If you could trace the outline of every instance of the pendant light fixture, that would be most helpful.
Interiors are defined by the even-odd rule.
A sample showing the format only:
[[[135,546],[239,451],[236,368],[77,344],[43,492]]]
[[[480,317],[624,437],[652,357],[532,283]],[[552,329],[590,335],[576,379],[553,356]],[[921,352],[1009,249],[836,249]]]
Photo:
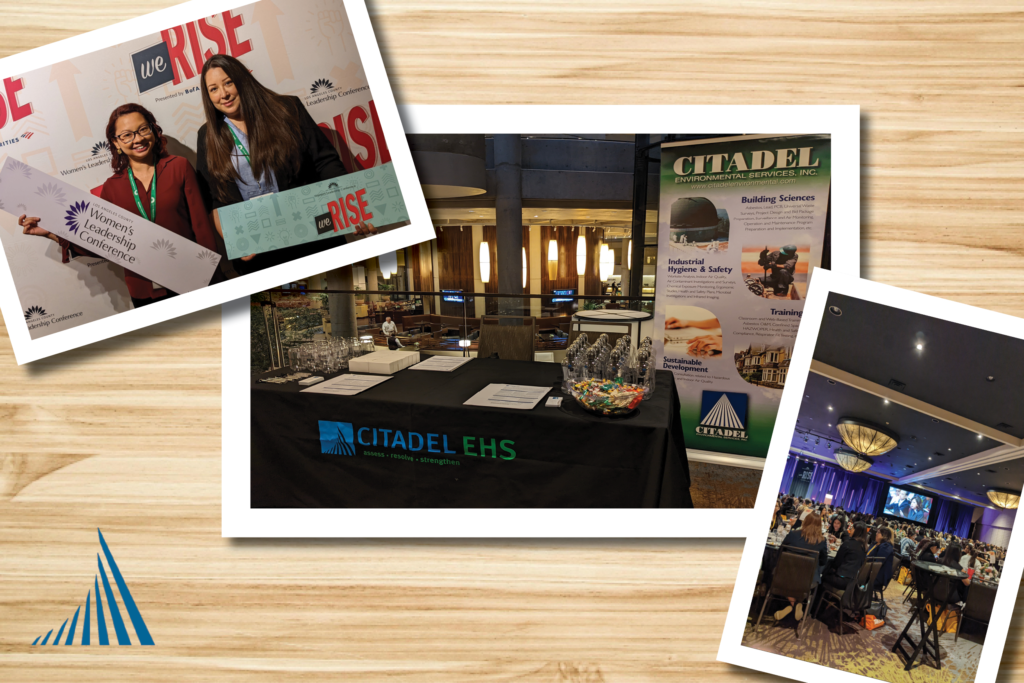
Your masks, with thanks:
[[[899,435],[883,427],[855,418],[843,417],[838,420],[836,428],[846,445],[859,454],[874,457],[887,453],[898,445]]]
[[[1005,509],[1018,509],[1020,498],[1019,492],[1015,492],[1011,490],[1007,489],[992,488],[987,491],[986,494],[990,501],[998,507]]]
[[[872,461],[867,457],[861,454],[845,449],[839,449],[834,454],[837,463],[845,470],[856,473],[864,472],[872,466]]]

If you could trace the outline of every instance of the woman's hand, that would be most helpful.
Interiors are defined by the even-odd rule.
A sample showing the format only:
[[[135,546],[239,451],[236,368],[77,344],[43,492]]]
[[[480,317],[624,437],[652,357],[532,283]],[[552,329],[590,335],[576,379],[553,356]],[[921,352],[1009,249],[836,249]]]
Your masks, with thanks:
[[[23,227],[23,234],[45,237],[57,242],[59,239],[56,235],[38,226],[40,219],[39,217],[28,217],[23,213],[18,220],[19,226]]]
[[[251,254],[246,256],[241,257],[241,261],[246,262],[248,262],[252,260],[257,255],[255,254]]]
[[[355,235],[366,235],[377,234],[377,230],[372,224],[361,221],[355,225]]]

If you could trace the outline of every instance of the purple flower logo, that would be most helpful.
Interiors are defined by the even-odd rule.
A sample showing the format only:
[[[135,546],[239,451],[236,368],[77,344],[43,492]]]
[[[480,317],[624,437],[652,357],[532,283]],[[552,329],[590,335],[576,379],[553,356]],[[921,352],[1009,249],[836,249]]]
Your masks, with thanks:
[[[80,220],[84,218],[89,205],[87,202],[76,202],[71,205],[65,216],[66,224],[70,233],[77,233],[80,226]]]

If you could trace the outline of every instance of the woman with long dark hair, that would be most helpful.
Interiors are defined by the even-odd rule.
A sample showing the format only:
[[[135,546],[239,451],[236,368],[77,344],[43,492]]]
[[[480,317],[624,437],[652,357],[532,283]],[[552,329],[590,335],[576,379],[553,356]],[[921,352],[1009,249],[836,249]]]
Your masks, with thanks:
[[[348,172],[334,148],[297,97],[279,95],[262,85],[239,60],[223,53],[212,57],[204,64],[201,74],[206,122],[198,131],[197,166],[205,194],[213,210],[260,196],[279,192],[344,175]],[[245,256],[232,262],[239,274],[257,271],[338,246],[344,242],[333,240],[318,240],[269,252]],[[355,234],[369,234],[376,231],[371,224],[358,223]],[[220,224],[215,211],[214,221],[220,231]]]
[[[822,583],[838,588],[845,589],[849,587],[850,582],[856,579],[865,560],[868,546],[867,541],[867,525],[863,522],[859,521],[854,524],[854,530],[852,535],[843,541],[834,559],[829,565],[828,571],[822,578]]]
[[[112,154],[111,164],[114,172],[103,184],[100,197],[131,213],[136,213],[164,228],[214,251],[218,251],[215,236],[201,194],[194,169],[185,158],[168,154],[164,134],[152,113],[139,104],[129,103],[116,108],[110,115],[106,129],[107,142]],[[125,269],[125,280],[134,306],[139,307],[172,297],[177,294],[140,275]],[[61,244],[63,263],[77,256],[97,256],[38,226],[39,218],[23,215],[18,219],[24,233],[49,238]]]

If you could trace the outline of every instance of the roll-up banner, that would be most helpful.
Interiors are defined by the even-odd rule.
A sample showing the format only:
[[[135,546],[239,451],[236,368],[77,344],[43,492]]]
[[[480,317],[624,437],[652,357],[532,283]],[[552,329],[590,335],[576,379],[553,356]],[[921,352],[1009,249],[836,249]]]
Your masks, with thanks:
[[[700,452],[750,458],[766,458],[811,273],[821,262],[829,204],[831,155],[829,135],[774,136],[744,135],[716,139],[662,144],[661,154],[655,344],[662,368],[673,372],[680,396],[682,420],[689,458],[700,460]]]

